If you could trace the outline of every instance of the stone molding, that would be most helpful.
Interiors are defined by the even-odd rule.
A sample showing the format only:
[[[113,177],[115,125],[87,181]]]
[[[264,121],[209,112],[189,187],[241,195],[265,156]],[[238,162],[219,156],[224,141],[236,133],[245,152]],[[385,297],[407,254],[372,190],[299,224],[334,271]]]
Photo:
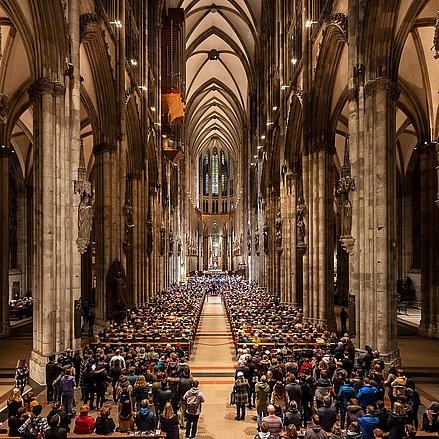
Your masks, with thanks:
[[[392,100],[396,102],[399,98],[401,90],[393,80],[383,77],[382,77],[371,80],[366,83],[364,87],[366,96],[371,96],[375,95],[379,92],[386,92]]]

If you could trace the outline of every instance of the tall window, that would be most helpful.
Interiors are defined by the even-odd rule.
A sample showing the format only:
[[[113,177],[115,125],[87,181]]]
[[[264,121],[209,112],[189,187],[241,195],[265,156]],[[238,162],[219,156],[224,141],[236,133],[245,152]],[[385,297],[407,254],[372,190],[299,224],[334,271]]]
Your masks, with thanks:
[[[218,152],[216,148],[214,148],[212,156],[212,195],[214,196],[218,196],[218,188],[219,184],[218,179],[218,175],[219,161]]]
[[[222,187],[222,197],[227,196],[227,183],[228,179],[227,166],[227,160],[224,152],[222,149],[221,154],[221,161],[222,173],[221,177]]]
[[[230,158],[230,195],[233,195],[234,191],[234,160]]]
[[[204,156],[203,163],[203,195],[206,196],[209,194],[209,157],[207,154]]]

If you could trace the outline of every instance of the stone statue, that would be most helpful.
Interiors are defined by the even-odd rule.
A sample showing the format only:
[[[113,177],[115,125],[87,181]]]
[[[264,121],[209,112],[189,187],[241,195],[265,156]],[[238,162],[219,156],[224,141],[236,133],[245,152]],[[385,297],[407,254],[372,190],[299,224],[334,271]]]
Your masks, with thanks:
[[[125,217],[125,234],[124,243],[123,243],[125,248],[128,249],[132,246],[133,238],[133,231],[134,227],[133,220],[133,208],[130,203],[129,201],[128,201],[123,210]]]
[[[263,228],[263,242],[264,250],[265,254],[268,254],[269,246],[268,226],[265,224]]]
[[[341,210],[341,228],[342,236],[351,236],[352,220],[352,207],[351,202],[347,199],[346,198],[343,202]]]
[[[90,235],[92,226],[93,210],[92,206],[89,203],[89,194],[84,193],[78,208],[78,237],[76,241],[78,247],[78,251],[82,254],[86,252],[88,245],[90,241]]]
[[[252,245],[251,238],[251,234],[250,229],[248,229],[247,234],[247,245],[248,255],[252,254],[251,253],[251,243]]]
[[[255,251],[256,255],[259,255],[260,251],[259,253],[259,234],[256,230],[254,241],[255,239]]]
[[[148,215],[148,218],[146,223],[147,233],[146,245],[147,253],[150,255],[153,249],[153,226],[152,219],[150,215]]]
[[[180,256],[181,254],[182,247],[182,243],[180,238],[178,238],[177,243],[177,255]]]
[[[300,218],[297,222],[296,226],[297,228],[297,246],[304,246],[305,244],[305,225],[303,220],[301,219]]]
[[[126,303],[127,285],[124,272],[120,261],[115,260],[111,265],[107,274],[106,280],[107,304],[107,319],[121,320],[125,317]]]
[[[165,251],[166,239],[166,231],[165,227],[162,227],[160,233],[160,254],[163,255]]]
[[[170,231],[169,238],[169,254],[171,255],[173,252],[174,240],[172,231]]]
[[[275,222],[275,228],[276,232],[275,239],[277,249],[282,247],[282,230],[283,220],[282,220],[280,211],[278,211],[277,214]]]

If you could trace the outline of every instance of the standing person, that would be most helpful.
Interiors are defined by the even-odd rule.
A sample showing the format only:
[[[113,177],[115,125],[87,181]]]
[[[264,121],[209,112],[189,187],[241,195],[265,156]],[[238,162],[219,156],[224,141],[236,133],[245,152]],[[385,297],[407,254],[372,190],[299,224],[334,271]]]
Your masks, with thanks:
[[[180,427],[184,429],[186,428],[186,409],[187,407],[186,402],[183,398],[187,391],[192,388],[193,381],[189,375],[189,369],[183,373],[180,379],[179,389],[180,407]]]
[[[67,368],[65,371],[63,376],[60,381],[60,386],[62,401],[64,408],[66,412],[69,416],[73,416],[74,396],[74,391],[76,383],[75,382],[75,378],[72,374],[71,368]]]
[[[387,426],[389,430],[389,439],[399,439],[403,437],[405,432],[405,425],[408,418],[405,410],[403,405],[399,402],[395,402],[394,407],[389,417],[387,422]]]
[[[57,378],[58,374],[57,365],[55,361],[55,355],[51,355],[50,357],[49,355],[49,361],[46,365],[46,378],[47,398],[47,402],[49,403],[54,401],[54,388],[53,383],[56,378]]]
[[[265,422],[268,424],[268,429],[269,431],[276,439],[279,438],[279,435],[283,428],[283,426],[281,418],[275,415],[275,410],[274,406],[270,404],[267,408],[268,416],[267,416],[262,419],[262,423]]]
[[[141,405],[137,412],[135,421],[139,431],[153,431],[157,424],[157,418],[155,413],[150,411],[148,406],[149,404],[148,398],[141,401]]]
[[[327,436],[325,431],[321,428],[320,423],[319,415],[315,414],[312,417],[312,422],[309,428],[306,430],[304,438],[307,439],[327,439]]]
[[[254,436],[254,439],[272,439],[276,438],[269,432],[269,427],[267,422],[262,422],[260,428],[261,431]]]
[[[16,417],[19,408],[24,406],[23,405],[23,401],[20,390],[20,389],[16,387],[12,389],[9,399],[7,401],[8,414],[8,418],[12,417]]]
[[[439,403],[433,400],[430,405],[428,410],[423,413],[422,422],[422,429],[427,432],[439,432]]]
[[[19,387],[21,394],[23,394],[25,388],[29,383],[29,369],[26,363],[26,359],[20,359],[17,363],[15,374],[15,387]]]
[[[365,439],[373,439],[373,433],[374,429],[378,427],[379,423],[379,419],[374,413],[374,406],[370,405],[366,407],[366,413],[362,418],[358,418],[358,422],[361,428],[361,432]]]
[[[341,428],[343,429],[345,424],[346,414],[348,402],[353,398],[355,398],[355,391],[351,384],[351,383],[348,379],[340,388],[336,397],[339,403],[340,411],[340,420]]]
[[[186,417],[187,415],[186,431],[185,438],[195,438],[197,433],[197,427],[199,418],[201,411],[202,405],[205,401],[204,395],[199,389],[199,382],[196,380],[194,380],[191,389],[187,391],[183,398],[186,403]]]
[[[341,308],[340,314],[341,332],[343,334],[347,333],[347,321],[349,317],[347,312],[346,312],[344,307]]]
[[[170,402],[166,402],[163,412],[160,418],[160,425],[161,431],[166,433],[166,439],[179,439],[179,421],[177,416],[174,411]]]
[[[269,404],[269,398],[270,388],[265,375],[262,375],[260,381],[256,383],[255,387],[256,395],[256,401],[257,421],[258,425],[260,427],[262,418],[267,415],[267,408]]]
[[[248,402],[248,398],[249,386],[248,380],[244,377],[244,373],[241,371],[237,373],[237,377],[235,381],[233,390],[235,394],[235,400],[237,412],[235,419],[239,421],[245,419],[246,410],[246,406]]]
[[[164,409],[166,402],[171,402],[172,396],[172,392],[168,386],[167,380],[164,378],[161,382],[161,386],[157,391],[157,415],[159,419],[161,417],[160,416]]]

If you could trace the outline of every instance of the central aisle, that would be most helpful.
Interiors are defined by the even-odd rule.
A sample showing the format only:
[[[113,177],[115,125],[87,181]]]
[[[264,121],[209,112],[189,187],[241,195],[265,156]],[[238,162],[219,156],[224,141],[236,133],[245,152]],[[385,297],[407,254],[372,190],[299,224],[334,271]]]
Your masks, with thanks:
[[[234,383],[234,375],[236,366],[234,346],[230,328],[222,300],[220,296],[210,297],[204,304],[190,362],[191,370],[194,378],[200,382],[200,388],[206,399],[200,418],[197,438],[206,439],[218,439],[223,438],[234,439],[253,438],[256,432],[256,423],[251,417],[256,415],[255,410],[247,410],[246,421],[235,421],[236,407],[229,405],[230,393]],[[183,431],[180,437],[184,437]]]

